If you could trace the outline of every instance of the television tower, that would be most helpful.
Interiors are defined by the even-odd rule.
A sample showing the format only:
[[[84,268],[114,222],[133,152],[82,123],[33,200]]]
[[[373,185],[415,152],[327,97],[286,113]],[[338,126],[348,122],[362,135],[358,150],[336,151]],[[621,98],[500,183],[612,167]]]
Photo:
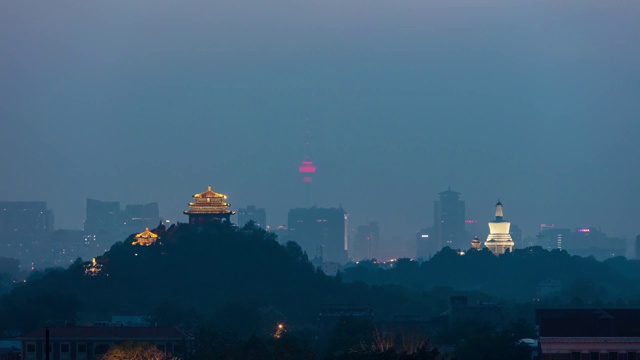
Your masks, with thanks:
[[[311,207],[311,191],[310,187],[312,182],[312,175],[316,172],[316,168],[313,163],[309,156],[309,132],[308,129],[305,133],[305,152],[304,159],[301,166],[299,168],[299,172],[303,177],[303,181],[305,188],[305,192],[304,207]]]

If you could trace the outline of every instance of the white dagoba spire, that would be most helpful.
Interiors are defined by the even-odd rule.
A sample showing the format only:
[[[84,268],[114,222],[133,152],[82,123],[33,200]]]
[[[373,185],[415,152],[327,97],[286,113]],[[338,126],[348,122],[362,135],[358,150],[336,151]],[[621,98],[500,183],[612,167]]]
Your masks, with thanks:
[[[503,220],[503,206],[500,200],[497,201],[495,214],[496,216],[495,220],[488,223],[490,230],[490,232],[484,245],[496,255],[500,255],[507,251],[511,252],[513,248],[514,244],[510,234],[510,222]]]
[[[502,220],[503,216],[503,210],[501,202],[499,198],[498,201],[496,204],[496,220]]]

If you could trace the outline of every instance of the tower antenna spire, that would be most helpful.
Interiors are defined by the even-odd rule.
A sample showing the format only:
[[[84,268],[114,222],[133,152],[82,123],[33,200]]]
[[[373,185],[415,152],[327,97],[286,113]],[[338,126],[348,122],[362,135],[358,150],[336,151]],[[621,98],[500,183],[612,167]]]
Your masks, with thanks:
[[[304,152],[304,156],[305,160],[309,159],[310,155],[309,153],[310,149],[310,134],[308,128],[306,131],[305,129],[305,133]]]
[[[299,172],[303,177],[303,181],[305,188],[305,192],[304,207],[311,207],[311,191],[312,175],[316,172],[316,168],[311,159],[309,153],[310,141],[309,139],[310,133],[308,129],[305,132],[305,140],[304,159],[301,166],[299,168]]]

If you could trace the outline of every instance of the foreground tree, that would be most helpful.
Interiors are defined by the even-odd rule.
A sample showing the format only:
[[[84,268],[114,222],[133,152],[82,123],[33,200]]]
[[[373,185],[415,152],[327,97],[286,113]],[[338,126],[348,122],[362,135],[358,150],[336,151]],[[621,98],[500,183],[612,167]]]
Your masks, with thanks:
[[[103,360],[179,360],[181,359],[165,353],[154,346],[154,345],[146,343],[137,343],[127,342],[112,346],[103,356],[98,359]]]

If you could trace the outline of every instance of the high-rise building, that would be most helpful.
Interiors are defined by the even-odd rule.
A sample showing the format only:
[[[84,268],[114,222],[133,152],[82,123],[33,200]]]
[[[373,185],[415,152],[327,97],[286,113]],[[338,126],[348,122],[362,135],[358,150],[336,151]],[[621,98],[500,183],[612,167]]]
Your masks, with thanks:
[[[362,225],[358,226],[353,245],[349,250],[349,254],[353,261],[357,261],[371,259],[377,259],[380,245],[380,232],[378,222],[371,222],[367,225]]]
[[[585,257],[592,256],[599,260],[603,260],[609,258],[617,256],[624,256],[626,253],[626,240],[621,238],[609,237],[597,227],[584,227],[577,228],[572,232],[568,234],[568,238],[563,244],[563,248],[571,254]]]
[[[123,221],[132,234],[143,228],[155,228],[160,223],[161,219],[159,213],[159,206],[157,202],[145,204],[138,204],[126,205],[123,214]]]
[[[542,247],[547,250],[559,249],[562,250],[568,240],[570,231],[569,229],[559,228],[555,227],[555,224],[541,224],[539,233],[536,237],[538,245]]]
[[[20,260],[22,266],[27,266],[47,253],[44,247],[49,241],[54,229],[54,218],[52,210],[47,209],[47,203],[43,201],[17,201],[13,202],[0,202],[0,256],[15,258]]]
[[[290,242],[288,229],[285,224],[282,224],[275,227],[276,228],[271,230],[271,232],[277,236],[277,241],[281,244],[286,244],[289,240]]]
[[[49,244],[45,248],[48,253],[47,255],[42,257],[41,263],[36,265],[41,265],[44,267],[66,267],[68,266],[79,257],[85,259],[89,259],[97,254],[94,252],[86,252],[83,243],[83,236],[84,234],[82,230],[68,230],[58,229],[51,236]]]
[[[514,244],[510,234],[510,222],[503,219],[503,205],[499,200],[496,205],[495,220],[488,223],[490,230],[485,246],[490,249],[493,254],[498,255],[504,254],[507,251],[511,252],[513,248]]]
[[[52,210],[47,209],[47,203],[43,201],[16,201],[14,202],[0,202],[0,233],[14,232],[25,233],[35,233],[39,234],[46,233],[50,233],[54,231],[54,219]]]
[[[237,224],[240,228],[250,221],[252,221],[259,227],[266,229],[266,212],[264,208],[257,208],[254,206],[250,205],[245,208],[238,209],[237,216]]]
[[[84,258],[88,255],[91,257],[98,255],[107,250],[116,242],[125,240],[127,237],[140,231],[140,229],[157,227],[161,220],[159,213],[159,206],[157,202],[142,204],[136,204],[126,205],[124,210],[122,210],[118,201],[103,201],[92,199],[87,199],[86,208],[86,215],[84,225],[84,243],[81,248],[80,252]]]
[[[441,247],[439,243],[435,238],[433,228],[426,228],[422,229],[416,233],[416,259],[427,260],[431,259],[437,252],[441,250]]]
[[[122,221],[119,202],[102,201],[93,199],[87,199],[86,206],[86,216],[84,224],[84,228],[85,232],[93,233],[97,233],[113,229],[119,227]]]
[[[111,245],[118,241],[122,240],[126,237],[123,224],[123,220],[119,202],[111,201],[103,201],[92,199],[87,199],[86,206],[86,216],[84,224],[85,247],[93,249],[95,255],[101,254],[109,249]]]
[[[510,227],[510,234],[513,242],[519,246],[523,246],[523,238],[522,229],[516,224],[512,223]]]
[[[297,242],[310,258],[318,258],[326,262],[346,263],[348,261],[347,214],[342,207],[334,208],[319,208],[314,206],[310,208],[303,208],[291,209],[288,214],[288,230],[289,240]]]
[[[190,209],[183,212],[189,216],[189,223],[192,224],[202,225],[214,221],[222,222],[224,221],[229,222],[231,214],[232,215],[236,213],[229,209],[230,204],[226,203],[227,195],[215,193],[209,185],[206,191],[193,195],[194,202],[190,202],[189,205]]]
[[[434,201],[434,237],[439,247],[449,247],[453,248],[466,247],[468,243],[465,228],[465,202],[460,200],[460,192],[452,191],[450,188],[446,191],[439,193],[439,199]]]
[[[472,238],[476,236],[481,237],[486,233],[486,226],[484,222],[475,219],[465,218],[465,223],[466,239]],[[469,216],[467,213],[467,217]]]

